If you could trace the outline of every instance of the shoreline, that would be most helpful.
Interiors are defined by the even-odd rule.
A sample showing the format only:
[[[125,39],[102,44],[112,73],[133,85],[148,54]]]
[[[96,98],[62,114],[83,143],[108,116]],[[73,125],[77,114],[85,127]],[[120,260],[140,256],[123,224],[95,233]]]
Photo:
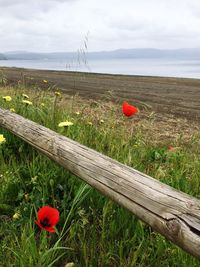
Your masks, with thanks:
[[[193,80],[200,80],[200,78],[190,77],[173,76],[151,75],[132,74],[114,73],[100,72],[86,71],[66,70],[47,69],[43,68],[44,69],[36,68],[28,68],[11,66],[1,66],[0,64],[0,71],[2,70],[6,70],[10,69],[20,71],[30,71],[53,72],[59,72],[64,74],[69,73],[78,74],[76,73],[85,74],[97,75],[104,76],[120,76],[124,77],[124,76],[129,77],[133,77],[150,78],[163,78],[170,79]]]
[[[150,107],[152,111],[159,112],[163,114],[172,114],[176,116],[184,117],[191,120],[200,121],[200,79],[190,78],[147,76],[116,74],[93,73],[89,72],[59,71],[55,70],[44,70],[9,67],[0,67],[0,70],[7,79],[9,84],[16,84],[19,80],[27,86],[34,86],[46,89],[50,86],[58,88],[64,93],[72,95],[77,94],[82,97],[116,102],[120,102],[125,100],[129,102],[137,105],[141,108]],[[43,80],[47,80],[48,84],[44,84]]]

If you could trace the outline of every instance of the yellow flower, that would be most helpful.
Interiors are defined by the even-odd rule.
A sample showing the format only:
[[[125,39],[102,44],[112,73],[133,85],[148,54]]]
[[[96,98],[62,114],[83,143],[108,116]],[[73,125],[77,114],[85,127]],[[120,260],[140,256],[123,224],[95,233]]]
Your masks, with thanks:
[[[22,96],[27,99],[29,99],[29,96],[23,93]]]
[[[2,97],[6,102],[10,102],[12,100],[11,96],[6,96]]]
[[[75,112],[76,115],[80,115],[80,112]]]
[[[38,176],[35,176],[31,178],[31,182],[34,184],[38,183],[37,182],[37,180]]]
[[[104,123],[104,120],[102,119],[101,118],[100,123]]]
[[[62,94],[60,92],[56,91],[53,93],[57,96],[60,96]]]
[[[0,134],[0,144],[6,142],[6,140],[2,134]]]
[[[14,113],[16,112],[14,108],[10,108],[10,111]]]
[[[75,264],[72,262],[70,262],[66,264],[65,267],[75,267]]]
[[[58,127],[66,127],[74,125],[73,124],[73,122],[67,121],[63,121],[65,122],[60,122],[58,125]]]
[[[44,79],[43,81],[44,83],[48,83],[48,81]]]
[[[44,107],[46,105],[43,103],[41,103],[41,106]]]
[[[88,122],[88,125],[93,125],[93,123],[92,122]]]
[[[21,215],[19,214],[21,213],[16,212],[13,216],[14,221],[15,220],[19,219]]]
[[[25,200],[28,201],[29,201],[29,195],[30,194],[26,193],[24,195]]]
[[[27,105],[32,105],[32,102],[27,100],[22,100],[22,104],[23,103]]]

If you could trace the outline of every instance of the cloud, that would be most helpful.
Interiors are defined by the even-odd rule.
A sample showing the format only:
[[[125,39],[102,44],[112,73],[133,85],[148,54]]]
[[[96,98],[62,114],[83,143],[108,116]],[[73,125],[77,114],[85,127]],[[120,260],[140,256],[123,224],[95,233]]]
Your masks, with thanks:
[[[103,0],[99,1],[89,0],[48,0],[44,1],[38,0],[31,1],[21,0],[0,0],[1,13],[0,22],[0,51],[13,50],[46,51],[70,51],[79,49],[83,42],[88,31],[90,32],[88,46],[90,51],[99,50],[108,50],[122,48],[146,47],[165,48],[192,47],[200,47],[200,16],[198,10],[200,10],[200,3],[196,0],[145,0],[141,1],[133,0]]]

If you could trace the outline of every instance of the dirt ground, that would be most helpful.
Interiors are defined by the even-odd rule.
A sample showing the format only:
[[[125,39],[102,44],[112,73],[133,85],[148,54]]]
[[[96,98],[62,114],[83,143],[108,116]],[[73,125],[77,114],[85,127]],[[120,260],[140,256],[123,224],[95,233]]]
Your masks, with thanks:
[[[1,66],[0,70],[6,77],[9,83],[21,82],[27,85],[35,85],[36,87],[49,88],[50,85],[54,90],[58,88],[64,92],[71,94],[77,94],[82,97],[88,98],[109,100],[121,103],[124,99],[142,109],[152,109],[152,111],[159,112],[159,114],[170,114],[184,119],[185,118],[193,121],[200,122],[200,79],[178,78],[155,77],[119,75],[74,72],[64,71],[36,70],[31,69],[9,68],[2,68]],[[48,81],[48,83],[44,83],[43,79]]]

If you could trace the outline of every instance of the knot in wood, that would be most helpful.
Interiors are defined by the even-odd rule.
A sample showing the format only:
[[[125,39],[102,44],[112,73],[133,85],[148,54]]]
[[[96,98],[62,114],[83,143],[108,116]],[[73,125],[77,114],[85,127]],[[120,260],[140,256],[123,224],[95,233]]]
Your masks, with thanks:
[[[179,220],[175,218],[172,218],[174,219],[169,219],[171,220],[167,221],[166,225],[169,231],[169,232],[173,238],[174,239],[178,237],[180,233],[181,229],[181,226]]]

